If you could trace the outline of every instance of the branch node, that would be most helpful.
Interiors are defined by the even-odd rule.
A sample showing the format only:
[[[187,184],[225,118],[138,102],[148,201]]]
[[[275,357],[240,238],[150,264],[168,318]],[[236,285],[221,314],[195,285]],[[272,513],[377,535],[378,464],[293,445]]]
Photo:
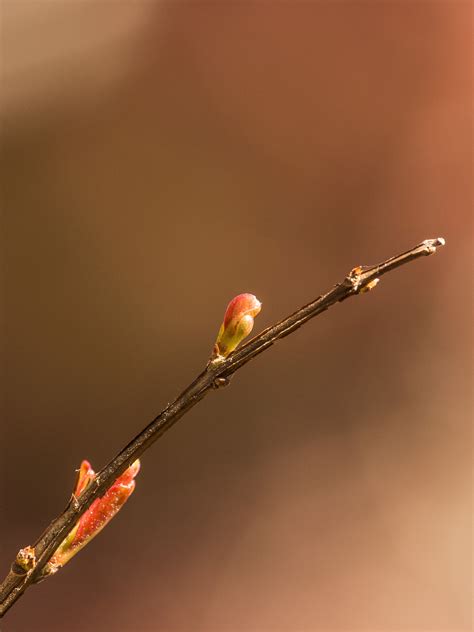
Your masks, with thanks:
[[[373,279],[365,283],[363,276],[367,274],[368,271],[373,268],[366,266],[357,266],[351,270],[349,274],[346,278],[348,285],[352,287],[353,292],[357,294],[362,293],[369,291],[375,287],[379,281],[379,279]]]
[[[225,356],[218,354],[215,350],[213,354],[208,361],[206,366],[207,370],[211,370],[220,366],[226,360]]]

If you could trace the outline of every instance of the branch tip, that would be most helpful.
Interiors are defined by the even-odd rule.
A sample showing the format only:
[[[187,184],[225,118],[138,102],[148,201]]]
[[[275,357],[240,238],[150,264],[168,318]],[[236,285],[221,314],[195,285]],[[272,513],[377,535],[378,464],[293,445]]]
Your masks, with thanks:
[[[421,243],[425,246],[430,250],[430,253],[435,252],[437,247],[439,247],[444,246],[446,242],[444,238],[440,237],[433,239],[428,239]]]

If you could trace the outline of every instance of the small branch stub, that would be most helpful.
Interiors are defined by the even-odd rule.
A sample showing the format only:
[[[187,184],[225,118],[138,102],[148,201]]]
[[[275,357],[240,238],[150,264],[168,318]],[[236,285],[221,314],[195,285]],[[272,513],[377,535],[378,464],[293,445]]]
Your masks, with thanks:
[[[17,565],[23,570],[27,573],[32,571],[36,567],[36,562],[35,551],[33,547],[28,546],[19,550],[15,561]]]

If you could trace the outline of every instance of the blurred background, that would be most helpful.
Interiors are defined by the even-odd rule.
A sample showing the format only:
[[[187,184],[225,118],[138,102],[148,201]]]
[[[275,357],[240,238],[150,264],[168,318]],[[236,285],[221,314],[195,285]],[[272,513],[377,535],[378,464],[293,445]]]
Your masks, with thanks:
[[[375,263],[431,237],[446,237],[447,247],[384,278],[375,291],[333,308],[238,372],[230,387],[211,394],[144,455],[134,497],[100,536],[55,577],[29,590],[5,618],[2,631],[134,631],[469,630],[472,623],[472,362],[471,298],[472,232],[472,6],[470,2],[188,2],[3,0],[1,5],[2,187],[3,240],[1,566],[2,578],[19,548],[33,542],[69,499],[78,465],[86,457],[98,470],[196,376],[208,358],[228,301],[239,292],[254,292],[263,303],[256,332],[330,288],[355,265]]]

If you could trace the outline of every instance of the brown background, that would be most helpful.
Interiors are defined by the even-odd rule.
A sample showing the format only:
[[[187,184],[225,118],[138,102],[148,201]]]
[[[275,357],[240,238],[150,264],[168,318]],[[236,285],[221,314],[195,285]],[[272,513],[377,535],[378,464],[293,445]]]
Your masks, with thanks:
[[[119,517],[58,576],[28,591],[2,624],[2,631],[124,631],[468,630],[472,621],[471,334],[472,3],[468,2],[186,2],[2,1],[3,191],[4,321],[2,327],[2,421],[1,568],[4,573],[18,548],[33,541],[65,504],[82,457],[100,467],[196,375],[206,361],[228,300],[242,291],[253,291],[265,305],[255,330],[274,322],[340,280],[354,265],[373,263],[429,237],[445,236],[448,245],[441,252],[384,278],[375,292],[334,308],[239,372],[230,388],[211,395],[144,456],[135,494]]]

